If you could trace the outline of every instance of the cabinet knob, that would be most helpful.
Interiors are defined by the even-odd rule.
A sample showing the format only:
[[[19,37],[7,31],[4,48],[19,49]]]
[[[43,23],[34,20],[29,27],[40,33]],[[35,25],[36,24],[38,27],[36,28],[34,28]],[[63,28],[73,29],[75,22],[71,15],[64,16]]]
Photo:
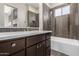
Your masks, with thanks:
[[[39,48],[43,45],[39,44],[41,45],[37,45],[37,48]]]
[[[41,45],[41,43],[39,47],[43,46]]]
[[[14,47],[16,46],[16,43],[12,43],[11,46]]]
[[[37,48],[40,48],[38,46],[37,44]]]

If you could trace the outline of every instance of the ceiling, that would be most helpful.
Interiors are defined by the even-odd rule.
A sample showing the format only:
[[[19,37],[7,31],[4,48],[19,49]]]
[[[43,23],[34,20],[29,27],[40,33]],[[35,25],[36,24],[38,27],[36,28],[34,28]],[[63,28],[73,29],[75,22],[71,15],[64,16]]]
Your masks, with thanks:
[[[65,3],[45,3],[51,8],[55,8],[53,7],[59,6]]]
[[[39,3],[28,3],[28,5],[33,6],[35,8],[39,8]]]
[[[44,4],[48,5],[48,7],[52,8],[63,4],[65,3],[46,3]],[[36,8],[39,8],[39,3],[28,3],[28,5],[30,5]]]

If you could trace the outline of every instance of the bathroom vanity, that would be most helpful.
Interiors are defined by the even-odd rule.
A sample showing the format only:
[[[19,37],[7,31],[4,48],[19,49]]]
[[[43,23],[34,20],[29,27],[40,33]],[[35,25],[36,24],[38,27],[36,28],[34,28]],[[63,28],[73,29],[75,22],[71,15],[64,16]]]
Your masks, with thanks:
[[[50,56],[51,48],[50,41],[51,31],[28,31],[24,32],[8,32],[0,33],[0,56]]]

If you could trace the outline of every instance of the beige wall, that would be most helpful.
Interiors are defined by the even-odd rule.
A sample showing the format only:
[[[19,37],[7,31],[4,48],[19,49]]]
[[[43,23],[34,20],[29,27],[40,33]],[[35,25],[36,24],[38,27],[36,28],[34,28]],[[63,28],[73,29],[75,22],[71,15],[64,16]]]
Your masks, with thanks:
[[[3,14],[4,11],[3,4],[0,3],[0,27],[4,27],[4,12]]]

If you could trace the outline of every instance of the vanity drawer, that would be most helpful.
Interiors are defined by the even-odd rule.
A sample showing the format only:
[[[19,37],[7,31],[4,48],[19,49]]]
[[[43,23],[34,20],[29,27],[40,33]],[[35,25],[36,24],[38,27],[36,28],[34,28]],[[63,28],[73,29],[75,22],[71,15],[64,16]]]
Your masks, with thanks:
[[[18,51],[24,48],[25,46],[25,39],[17,39],[19,40],[14,40],[10,41],[0,42],[0,55],[9,55]]]
[[[26,42],[27,42],[26,46],[28,47],[41,41],[45,40],[45,35],[35,35],[37,36],[32,36],[27,38]]]

